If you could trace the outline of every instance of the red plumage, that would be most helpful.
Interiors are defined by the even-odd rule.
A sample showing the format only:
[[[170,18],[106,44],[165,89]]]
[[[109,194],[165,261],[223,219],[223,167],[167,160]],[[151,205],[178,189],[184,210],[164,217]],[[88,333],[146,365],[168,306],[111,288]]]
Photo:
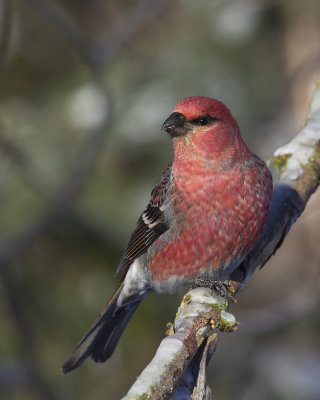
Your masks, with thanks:
[[[189,282],[202,273],[212,275],[217,279],[226,280],[231,271],[250,250],[264,228],[268,215],[272,189],[270,173],[264,162],[250,152],[242,139],[236,122],[229,111],[221,102],[203,97],[193,97],[182,100],[175,108],[174,112],[180,112],[188,119],[193,119],[200,115],[211,115],[218,119],[213,126],[204,126],[197,129],[184,140],[174,140],[174,157],[172,171],[174,183],[170,189],[168,196],[172,202],[172,217],[175,223],[175,229],[172,233],[170,240],[165,241],[160,236],[150,251],[150,261],[148,267],[152,274],[152,279],[161,285],[165,280],[180,281],[176,276]]]
[[[77,368],[90,354],[95,361],[104,361],[110,357],[124,328],[141,300],[153,290],[160,292],[172,292],[178,287],[192,282],[197,278],[204,278],[213,282],[226,280],[249,252],[258,239],[264,228],[268,217],[272,191],[272,180],[270,172],[263,161],[250,152],[241,137],[238,126],[228,109],[218,100],[197,96],[184,99],[177,104],[174,111],[162,126],[172,136],[174,151],[174,160],[167,168],[152,192],[150,202],[138,221],[118,269],[125,272],[121,284],[101,315],[61,368],[65,373]]]

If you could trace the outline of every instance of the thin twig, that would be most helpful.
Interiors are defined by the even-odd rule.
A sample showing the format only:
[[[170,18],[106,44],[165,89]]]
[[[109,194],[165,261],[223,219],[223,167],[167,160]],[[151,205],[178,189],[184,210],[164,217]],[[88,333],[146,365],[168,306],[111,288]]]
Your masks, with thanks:
[[[12,1],[8,0],[0,0],[0,73],[7,60],[8,51],[9,51],[11,35],[12,21]]]
[[[162,1],[154,0],[142,0],[112,25],[104,39],[95,40],[88,35],[74,18],[63,8],[53,1],[43,0],[28,0],[31,5],[38,11],[42,13],[48,20],[58,27],[73,44],[83,58],[88,61],[92,68],[107,67],[130,42],[135,39],[136,34],[142,31],[156,19],[165,13],[174,0],[166,0]]]

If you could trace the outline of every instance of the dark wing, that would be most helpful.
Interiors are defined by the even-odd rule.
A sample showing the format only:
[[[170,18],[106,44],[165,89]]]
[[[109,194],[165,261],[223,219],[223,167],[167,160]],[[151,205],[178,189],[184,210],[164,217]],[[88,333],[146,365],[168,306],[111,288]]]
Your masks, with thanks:
[[[168,224],[165,219],[162,207],[166,199],[168,191],[171,186],[172,178],[171,174],[172,164],[169,164],[154,188],[151,193],[151,198],[149,203],[139,219],[130,239],[126,249],[116,272],[116,274],[126,269],[136,258],[145,253],[148,248],[159,236],[169,228]]]

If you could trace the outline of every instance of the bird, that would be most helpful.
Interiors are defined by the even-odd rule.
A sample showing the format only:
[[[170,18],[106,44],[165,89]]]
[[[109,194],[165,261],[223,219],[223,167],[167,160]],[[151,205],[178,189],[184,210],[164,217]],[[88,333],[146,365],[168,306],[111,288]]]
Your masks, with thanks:
[[[208,97],[192,96],[179,101],[161,128],[171,136],[174,154],[172,162],[167,166],[151,193],[150,201],[138,220],[116,272],[122,274],[122,278],[112,297],[89,330],[63,364],[60,371],[65,374],[77,369],[89,355],[95,362],[103,362],[110,358],[127,324],[142,300],[152,292],[165,293],[172,293],[185,286],[198,282],[220,283],[227,281],[231,274],[245,258],[258,240],[267,222],[272,194],[272,177],[265,163],[257,156],[250,151],[241,136],[238,124],[227,107],[220,101]]]

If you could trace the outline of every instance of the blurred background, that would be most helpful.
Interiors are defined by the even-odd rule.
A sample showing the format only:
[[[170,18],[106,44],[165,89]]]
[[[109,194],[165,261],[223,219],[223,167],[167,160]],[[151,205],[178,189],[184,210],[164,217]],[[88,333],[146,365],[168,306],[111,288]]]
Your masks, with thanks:
[[[172,156],[170,140],[159,128],[179,99],[191,95],[203,95],[218,98],[227,104],[238,121],[243,135],[250,147],[266,161],[275,149],[295,135],[303,123],[316,76],[320,73],[320,2],[316,0],[197,0],[77,0],[0,0],[0,365],[0,398],[17,400],[92,399],[117,399],[124,395],[137,376],[152,357],[166,329],[166,323],[173,320],[183,292],[173,296],[152,295],[142,303],[126,330],[112,359],[104,364],[96,364],[89,360],[77,371],[67,377],[60,374],[60,365],[88,328],[113,292],[117,282],[114,273],[135,222],[149,199],[150,191]],[[295,225],[279,251],[262,270],[256,272],[231,309],[240,323],[237,333],[221,335],[217,352],[210,365],[208,379],[216,399],[320,399],[319,293],[320,219],[319,193],[313,196],[303,215]]]

